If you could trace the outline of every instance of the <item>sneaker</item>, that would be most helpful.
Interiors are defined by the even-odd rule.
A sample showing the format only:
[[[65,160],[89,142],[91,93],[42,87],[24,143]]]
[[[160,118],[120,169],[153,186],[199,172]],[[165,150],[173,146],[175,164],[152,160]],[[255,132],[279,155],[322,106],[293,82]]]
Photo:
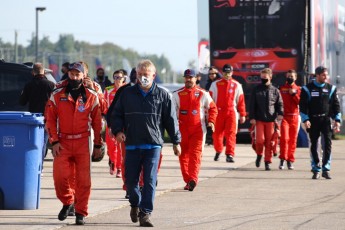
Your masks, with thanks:
[[[214,157],[214,161],[218,161],[219,159],[220,153],[216,153]]]
[[[234,163],[235,162],[232,155],[228,154],[230,155],[226,155],[226,162]]]
[[[121,178],[122,177],[121,172],[121,170],[119,168],[116,173],[116,178]]]
[[[72,204],[69,210],[68,216],[75,216],[75,208],[74,204]]]
[[[313,179],[319,179],[320,177],[320,173],[318,172],[313,172],[312,180]]]
[[[287,166],[289,170],[293,170],[294,168],[293,163],[289,161],[287,161]]]
[[[184,190],[189,190],[189,184],[188,183],[184,186]]]
[[[70,209],[72,205],[72,204],[70,205],[63,205],[63,206],[58,215],[58,219],[61,221],[65,220],[67,217],[69,213]]]
[[[109,159],[108,163],[109,167],[109,171],[110,175],[114,175],[115,169],[114,163]]]
[[[279,169],[282,169],[280,170],[284,169],[284,161],[282,158],[280,161]]]
[[[85,217],[82,215],[78,213],[75,213],[76,217],[76,225],[84,225],[85,223]]]
[[[188,190],[191,191],[193,191],[196,186],[196,182],[193,180],[192,180],[188,182],[188,186],[189,186]]]
[[[328,171],[323,171],[322,173],[322,177],[324,177],[326,179],[332,179]]]
[[[265,162],[265,169],[266,171],[270,171],[271,170],[270,166],[268,162]]]
[[[130,216],[133,223],[137,223],[138,221],[139,208],[137,207],[131,207]]]
[[[259,168],[261,163],[262,155],[257,155],[257,158],[255,163],[257,168]]]
[[[147,213],[140,212],[139,214],[139,218],[140,226],[145,227],[154,227],[154,226],[149,217],[150,217],[150,214],[145,214]]]

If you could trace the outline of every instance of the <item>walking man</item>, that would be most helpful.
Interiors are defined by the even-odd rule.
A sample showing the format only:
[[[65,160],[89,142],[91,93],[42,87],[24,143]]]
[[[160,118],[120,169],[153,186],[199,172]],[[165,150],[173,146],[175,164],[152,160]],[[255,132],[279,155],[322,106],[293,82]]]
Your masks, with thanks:
[[[173,97],[176,108],[182,138],[181,141],[181,154],[179,158],[181,170],[184,182],[186,183],[185,190],[193,191],[198,181],[198,175],[200,170],[203,147],[205,143],[206,129],[206,125],[214,131],[217,113],[217,109],[215,104],[210,96],[208,92],[196,86],[197,76],[192,68],[184,71],[185,87],[174,92]],[[206,115],[208,116],[207,123],[205,119]]]
[[[84,70],[82,63],[72,63],[68,72],[69,78],[61,83],[59,87],[54,90],[47,104],[45,112],[46,116],[46,126],[53,149],[52,153],[54,158],[53,167],[53,176],[55,189],[57,198],[64,204],[58,216],[59,221],[65,220],[73,206],[73,202],[75,207],[76,225],[85,225],[84,217],[88,215],[88,203],[91,191],[90,160],[91,145],[90,140],[91,125],[94,132],[94,145],[93,156],[96,158],[100,157],[102,144],[101,137],[101,112],[97,93],[93,90],[83,86]],[[75,185],[70,183],[74,182],[73,176],[75,176]]]
[[[125,88],[116,104],[111,116],[111,127],[112,133],[116,136],[117,142],[126,142],[125,174],[127,190],[129,194],[129,201],[131,205],[130,217],[133,223],[140,222],[140,226],[149,227],[154,227],[150,219],[150,214],[152,213],[156,187],[158,167],[161,149],[163,144],[164,129],[166,129],[172,141],[175,154],[180,156],[180,148],[181,136],[178,127],[175,109],[171,98],[168,92],[154,84],[154,79],[156,75],[156,69],[153,63],[149,60],[141,60],[136,67],[137,73],[138,84]],[[141,194],[139,188],[139,181],[140,173],[143,168],[144,184]]]
[[[284,114],[280,130],[281,134],[280,141],[280,162],[279,169],[284,169],[284,162],[287,161],[287,166],[290,171],[294,169],[293,163],[295,162],[295,153],[297,141],[297,137],[300,124],[299,119],[299,111],[300,91],[300,87],[295,84],[297,78],[297,74],[295,70],[289,70],[286,74],[286,84],[280,87],[280,91],[283,101],[284,110]]]
[[[269,165],[271,164],[272,160],[272,149],[273,143],[272,139],[275,131],[275,121],[281,121],[283,118],[283,103],[281,95],[278,89],[271,84],[272,76],[272,69],[266,68],[260,71],[260,75],[262,84],[257,85],[252,91],[249,109],[249,113],[250,123],[255,126],[255,139],[256,141],[255,148],[257,156],[256,163],[256,167],[260,167],[263,151],[265,154],[264,160],[265,162],[265,170],[267,171],[271,170]]]
[[[336,87],[326,82],[328,77],[328,69],[322,66],[320,66],[315,69],[316,79],[307,85],[302,87],[300,104],[300,113],[302,121],[305,125],[311,141],[311,169],[313,173],[312,179],[316,179],[320,178],[320,172],[322,169],[322,178],[331,179],[330,173],[331,155],[331,151],[332,143],[331,138],[332,136],[331,119],[335,120],[333,129],[338,132],[340,130],[341,120],[340,105]],[[320,165],[320,158],[317,149],[320,132],[324,137],[324,146],[323,151],[322,162]]]
[[[216,152],[214,159],[216,161],[218,161],[220,155],[223,150],[224,146],[224,138],[225,136],[226,146],[225,152],[226,156],[226,162],[234,163],[236,141],[236,137],[238,126],[238,119],[242,125],[245,121],[246,109],[242,85],[238,82],[232,78],[233,70],[232,66],[226,63],[223,67],[223,78],[212,83],[209,91],[213,99],[217,106],[218,114],[214,133],[213,134],[213,140],[214,148]]]

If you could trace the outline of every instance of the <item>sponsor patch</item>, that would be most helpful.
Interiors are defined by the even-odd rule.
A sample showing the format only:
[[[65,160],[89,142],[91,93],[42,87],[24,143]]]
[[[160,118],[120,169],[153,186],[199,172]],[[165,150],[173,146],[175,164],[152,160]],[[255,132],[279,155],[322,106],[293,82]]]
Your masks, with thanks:
[[[328,89],[324,88],[323,87],[322,91],[328,93],[329,92]]]
[[[188,111],[186,110],[180,110],[180,114],[185,115],[187,115]]]
[[[77,109],[78,109],[79,112],[84,112],[85,110],[84,104],[80,104],[82,105],[79,105]]]
[[[319,92],[314,92],[316,91],[312,92],[311,91],[311,96],[314,97],[319,97],[319,95],[320,97]]]
[[[197,110],[193,110],[192,113],[193,115],[197,115],[198,113],[198,111]]]
[[[188,95],[188,93],[186,92],[182,92],[178,94],[182,96]]]
[[[62,97],[61,96],[60,101],[68,101],[68,98],[66,97]]]
[[[195,92],[195,97],[199,97],[200,93],[201,92]]]

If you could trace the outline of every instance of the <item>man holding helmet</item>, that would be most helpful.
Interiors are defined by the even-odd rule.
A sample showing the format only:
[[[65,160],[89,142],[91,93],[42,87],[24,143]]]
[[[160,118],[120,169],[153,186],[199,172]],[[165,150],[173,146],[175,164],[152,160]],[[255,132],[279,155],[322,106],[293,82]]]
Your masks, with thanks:
[[[84,217],[88,215],[88,205],[91,189],[90,164],[90,134],[91,126],[94,131],[94,147],[93,154],[95,159],[100,158],[102,144],[101,137],[101,114],[99,102],[97,94],[94,90],[88,88],[83,85],[84,69],[82,63],[72,63],[68,71],[69,78],[59,84],[53,92],[46,106],[45,112],[46,118],[46,126],[53,149],[52,153],[54,158],[53,167],[53,175],[56,194],[59,200],[64,204],[58,216],[61,221],[66,219],[74,203],[75,205],[76,225],[85,225]],[[72,171],[71,168],[73,162],[75,166],[75,176],[76,181],[75,194],[71,188],[70,181]]]

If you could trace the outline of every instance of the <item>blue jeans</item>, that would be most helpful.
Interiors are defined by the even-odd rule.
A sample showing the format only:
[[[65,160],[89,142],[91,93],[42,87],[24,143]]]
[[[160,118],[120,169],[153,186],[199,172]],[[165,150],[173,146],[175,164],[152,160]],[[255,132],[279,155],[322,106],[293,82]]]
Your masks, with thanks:
[[[139,207],[140,211],[147,213],[151,213],[153,209],[153,204],[155,196],[157,177],[158,165],[160,157],[161,148],[156,148],[152,149],[144,149],[126,150],[125,163],[125,181],[127,189],[129,196],[129,201],[132,207]],[[143,173],[144,185],[142,191],[141,195],[139,187],[139,183],[140,173],[143,168]]]

